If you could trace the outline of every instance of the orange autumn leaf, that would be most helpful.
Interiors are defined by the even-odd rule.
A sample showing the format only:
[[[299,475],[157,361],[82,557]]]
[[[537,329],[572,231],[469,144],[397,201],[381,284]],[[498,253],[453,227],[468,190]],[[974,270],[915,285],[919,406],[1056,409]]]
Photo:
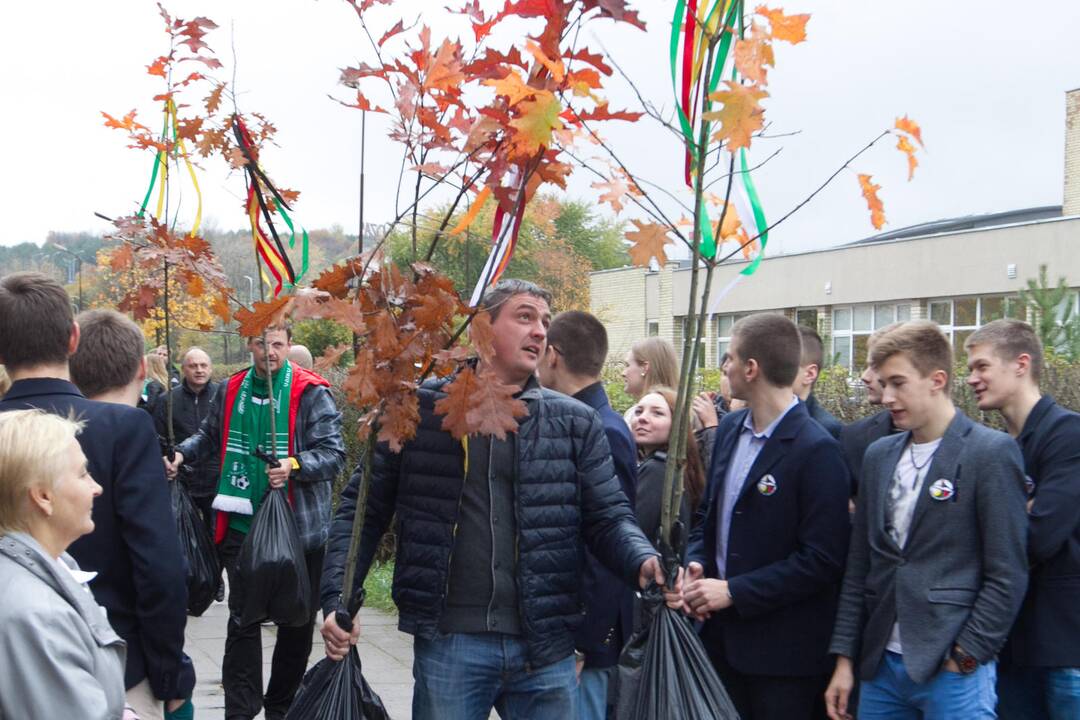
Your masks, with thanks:
[[[471,322],[469,328],[470,341],[478,356],[485,362],[491,362],[494,356],[494,342],[495,336],[490,315],[487,311],[481,310],[476,313]]]
[[[532,100],[520,102],[521,116],[510,121],[510,125],[515,131],[512,142],[512,150],[514,154],[531,156],[550,144],[553,130],[562,128],[563,124],[559,117],[562,107],[560,100],[550,92],[542,91]]]
[[[714,140],[725,142],[727,150],[750,147],[752,134],[762,128],[764,111],[759,104],[759,100],[769,96],[767,92],[750,85],[744,85],[730,81],[724,81],[728,89],[716,91],[709,96],[711,100],[722,103],[722,109],[702,114],[703,119],[710,121],[716,120],[721,123],[721,127],[713,136]]]
[[[266,327],[280,323],[291,297],[283,295],[269,301],[253,303],[251,310],[242,307],[233,315],[239,324],[238,330],[241,336],[247,338],[259,336]]]
[[[171,60],[166,56],[158,56],[152,64],[147,66],[147,71],[149,75],[159,76],[165,78],[167,75],[165,69]]]
[[[738,239],[733,237],[737,235],[742,228],[735,206],[729,203],[725,205],[722,199],[720,201],[722,220],[718,220],[719,226],[716,231],[716,235],[724,241],[731,239]]]
[[[133,256],[133,247],[125,242],[119,246],[109,254],[109,265],[111,270],[116,271],[120,271],[131,267]]]
[[[605,190],[605,192],[599,196],[599,202],[603,203],[608,202],[616,213],[620,212],[624,207],[622,200],[624,196],[628,193],[630,189],[626,182],[619,178],[615,178],[608,181],[599,181],[591,184],[591,188]]]
[[[764,6],[760,6],[755,9],[756,14],[766,17],[769,21],[771,30],[771,38],[795,44],[805,41],[806,37],[806,25],[810,18],[810,14],[785,15],[782,9],[771,9]]]
[[[565,67],[561,58],[550,59],[536,42],[529,40],[526,43],[526,49],[534,58],[539,63],[549,71],[554,79],[558,82],[562,82],[565,76]]]
[[[491,194],[491,188],[485,185],[480,191],[465,215],[461,220],[449,233],[451,236],[455,236],[466,230],[475,220],[481,209]]]
[[[906,154],[908,163],[909,174],[908,178],[909,182],[913,178],[914,172],[918,162],[915,156],[916,149],[906,135],[898,136],[897,149]]]
[[[537,94],[537,88],[526,85],[517,72],[510,70],[504,78],[484,80],[482,84],[494,88],[497,95],[506,97],[508,106],[513,106],[522,100]]]
[[[322,356],[315,359],[314,364],[315,369],[321,372],[325,372],[328,370],[337,366],[342,356],[348,351],[353,349],[352,342],[345,342],[340,344],[327,347]]]
[[[902,118],[898,118],[895,124],[895,128],[912,136],[919,143],[920,147],[925,147],[921,135],[921,129],[918,124],[911,120],[906,115]]]
[[[228,298],[225,294],[219,294],[214,300],[212,307],[212,312],[224,323],[228,323],[232,318],[232,314]]]
[[[663,246],[669,243],[667,227],[654,223],[644,223],[636,219],[631,221],[636,226],[637,230],[626,232],[625,237],[633,244],[627,249],[633,264],[640,267],[649,267],[651,260],[655,258],[662,266],[668,260]]]
[[[378,441],[387,442],[392,452],[400,452],[406,442],[414,437],[420,419],[418,405],[418,396],[414,393],[404,394],[397,394],[387,399],[378,420],[379,424]]]
[[[442,428],[459,440],[468,435],[492,435],[501,440],[505,439],[507,433],[518,429],[517,418],[529,414],[523,401],[513,397],[519,388],[501,382],[492,370],[482,370],[478,373],[466,366],[445,388],[446,396],[437,401],[434,409],[437,414],[443,415]]]
[[[774,66],[775,60],[770,38],[760,31],[759,27],[754,24],[750,38],[741,38],[736,41],[734,53],[735,65],[738,72],[755,84],[763,85],[767,83],[767,68]]]
[[[133,109],[120,120],[117,119],[105,112],[100,113],[106,118],[105,125],[106,127],[131,131],[141,130],[148,131],[147,127],[135,121],[136,110]]]
[[[201,276],[196,274],[194,274],[187,278],[186,288],[187,294],[193,298],[199,298],[206,292],[205,284]]]
[[[371,406],[379,401],[379,393],[372,380],[376,377],[375,365],[372,351],[368,349],[362,349],[356,357],[354,365],[350,369],[347,377],[342,387],[349,401],[356,406],[363,408]]]
[[[874,228],[880,230],[883,226],[885,222],[884,205],[876,193],[882,186],[872,183],[872,176],[868,174],[859,174],[858,179],[863,196],[866,200],[871,213],[871,221]]]
[[[465,82],[466,78],[462,71],[462,64],[460,56],[461,46],[445,39],[431,60],[431,64],[423,83],[423,89],[436,89],[444,92],[457,88]]]

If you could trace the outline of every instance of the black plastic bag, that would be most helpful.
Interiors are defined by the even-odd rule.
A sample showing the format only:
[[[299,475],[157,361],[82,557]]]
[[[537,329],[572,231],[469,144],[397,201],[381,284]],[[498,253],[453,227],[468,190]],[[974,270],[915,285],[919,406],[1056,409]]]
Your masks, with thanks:
[[[308,720],[314,718],[321,720],[389,720],[389,716],[380,698],[371,688],[363,677],[361,663],[356,647],[352,645],[345,658],[338,662],[325,657],[306,673],[301,686],[284,720]],[[352,618],[363,602],[364,592],[360,590],[350,604],[350,613],[343,609],[337,610],[336,617],[339,626],[350,632],[352,627]]]
[[[186,489],[178,480],[173,480],[171,498],[180,546],[187,563],[188,612],[195,617],[202,615],[213,602],[220,581],[221,567],[213,539],[193,503]]]
[[[237,588],[230,588],[230,592],[241,592],[241,622],[244,626],[268,620],[283,626],[302,626],[308,623],[311,617],[312,600],[310,582],[304,553],[293,514],[288,505],[284,489],[278,488],[268,491],[252,522],[251,528],[240,549],[236,566]]]
[[[361,661],[354,645],[342,661],[334,661],[324,657],[306,673],[302,684],[286,716],[286,720],[308,720],[316,718],[320,720],[389,720],[389,716],[380,698],[370,687],[361,672]]]

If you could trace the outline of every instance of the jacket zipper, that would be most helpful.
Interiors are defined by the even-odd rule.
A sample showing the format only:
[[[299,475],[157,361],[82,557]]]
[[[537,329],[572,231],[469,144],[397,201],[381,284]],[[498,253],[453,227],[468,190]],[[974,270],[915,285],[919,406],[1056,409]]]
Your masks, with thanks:
[[[445,574],[444,588],[439,616],[436,623],[436,632],[438,628],[438,624],[444,614],[448,600],[449,584],[451,573],[452,561],[459,525],[460,513],[468,471],[468,443],[467,435],[462,444],[463,450],[463,479],[457,503],[457,508],[452,529],[451,544],[447,559],[447,564]]]
[[[493,605],[497,587],[496,564],[496,537],[494,525],[494,516],[492,511],[494,507],[494,493],[492,471],[494,437],[490,437],[488,444],[489,451],[488,456],[487,480],[489,495],[489,528],[492,550],[490,560],[490,567],[492,583],[492,588],[487,607],[486,618],[486,625],[491,628]]]

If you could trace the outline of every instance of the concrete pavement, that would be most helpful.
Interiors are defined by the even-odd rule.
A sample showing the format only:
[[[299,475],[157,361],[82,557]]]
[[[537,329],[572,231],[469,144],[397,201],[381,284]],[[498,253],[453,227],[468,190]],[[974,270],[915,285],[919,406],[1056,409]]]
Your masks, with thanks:
[[[397,630],[397,617],[374,609],[364,608],[360,612],[361,634],[358,646],[365,678],[381,697],[393,720],[407,720],[411,719],[412,675],[412,637]],[[185,652],[193,659],[198,681],[193,696],[196,720],[224,720],[224,698],[221,683],[221,664],[223,659],[228,611],[225,603],[216,602],[200,618],[188,617]],[[271,659],[277,628],[264,626],[262,631],[263,645],[263,682],[269,681]],[[324,649],[317,623],[309,666],[324,657]]]

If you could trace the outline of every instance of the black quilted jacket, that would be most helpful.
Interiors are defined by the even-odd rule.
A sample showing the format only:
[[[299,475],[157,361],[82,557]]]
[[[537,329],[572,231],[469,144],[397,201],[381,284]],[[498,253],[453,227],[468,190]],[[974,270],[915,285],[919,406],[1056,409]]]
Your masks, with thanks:
[[[599,416],[593,409],[564,395],[535,386],[521,394],[530,411],[519,427],[515,499],[518,538],[517,580],[522,632],[528,645],[529,663],[536,668],[562,659],[574,652],[574,635],[583,618],[582,582],[585,544],[607,567],[635,587],[640,564],[656,552],[635,523],[634,515],[614,473],[610,451]],[[396,513],[397,550],[392,595],[399,609],[399,627],[403,631],[428,639],[436,637],[445,602],[460,499],[464,482],[464,452],[461,444],[441,429],[442,418],[433,412],[447,379],[427,382],[419,394],[421,420],[416,437],[397,455],[381,443],[376,451],[354,587],[360,587],[369,569],[379,540]],[[332,525],[322,580],[321,600],[325,614],[337,608],[361,472],[358,467],[344,492]]]

